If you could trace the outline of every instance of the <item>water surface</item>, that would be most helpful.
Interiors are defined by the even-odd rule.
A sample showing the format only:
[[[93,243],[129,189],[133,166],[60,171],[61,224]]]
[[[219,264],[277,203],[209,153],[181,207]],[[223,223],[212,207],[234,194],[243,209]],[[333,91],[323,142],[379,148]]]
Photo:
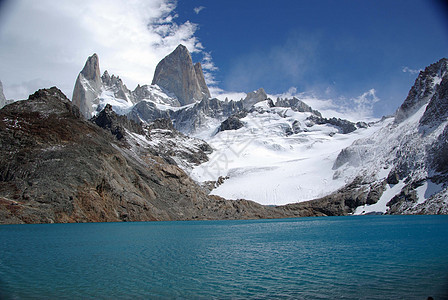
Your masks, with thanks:
[[[447,299],[448,267],[448,216],[358,216],[272,220],[108,223],[74,224],[0,225],[0,298],[107,299],[170,299],[174,298],[201,299],[251,299],[329,299],[425,299],[429,296],[439,299]]]

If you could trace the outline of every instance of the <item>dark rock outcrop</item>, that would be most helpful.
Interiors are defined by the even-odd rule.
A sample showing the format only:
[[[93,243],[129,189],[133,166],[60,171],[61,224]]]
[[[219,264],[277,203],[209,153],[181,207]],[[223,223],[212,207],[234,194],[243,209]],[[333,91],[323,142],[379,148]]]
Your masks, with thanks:
[[[105,108],[96,116],[90,120],[100,127],[110,131],[119,140],[123,139],[126,133],[126,129],[132,132],[139,134],[145,134],[141,123],[137,123],[129,119],[125,116],[118,115],[112,110],[112,106],[108,103]]]
[[[156,84],[160,87],[173,94],[177,97],[181,106],[193,103],[204,98],[210,98],[210,94],[206,85],[204,77],[202,73],[202,69],[200,64],[195,66],[193,64],[191,56],[189,52],[185,46],[179,45],[173,52],[160,61],[156,68],[152,84]]]
[[[308,212],[310,216],[341,216],[348,215],[354,212],[357,207],[366,204],[374,204],[379,200],[384,188],[384,183],[377,183],[373,184],[370,182],[358,177],[346,186],[327,196],[317,199],[284,206],[285,209],[290,209],[291,213],[298,212],[301,214]]]
[[[347,120],[342,119],[338,118],[334,118],[334,117],[329,119],[321,117],[317,115],[311,115],[311,116],[307,118],[307,126],[310,127],[314,125],[315,124],[321,125],[325,124],[329,124],[334,126],[338,129],[340,133],[345,134],[350,133],[356,130],[357,128],[356,124]]]
[[[229,130],[236,130],[242,128],[245,124],[239,120],[247,116],[247,112],[243,110],[243,111],[240,112],[231,116],[221,123],[221,124],[218,129],[218,132]]]

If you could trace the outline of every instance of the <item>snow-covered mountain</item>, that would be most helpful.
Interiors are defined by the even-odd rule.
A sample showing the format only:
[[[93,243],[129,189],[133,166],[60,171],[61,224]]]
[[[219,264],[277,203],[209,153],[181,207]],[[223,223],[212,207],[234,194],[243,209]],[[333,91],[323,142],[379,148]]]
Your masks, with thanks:
[[[202,70],[198,64],[194,65],[185,47],[179,47],[159,64],[152,85],[139,86],[133,91],[128,90],[119,78],[106,72],[100,78],[98,59],[90,57],[78,78],[72,102],[78,103],[75,93],[85,95],[79,106],[86,116],[93,115],[109,103],[117,113],[144,124],[164,124],[164,128],[156,128],[140,142],[171,154],[174,163],[180,166],[215,195],[230,199],[246,199],[269,205],[280,205],[312,200],[311,207],[315,203],[333,203],[337,209],[327,209],[324,214],[400,213],[446,213],[447,183],[447,121],[448,115],[447,60],[443,59],[421,72],[403,104],[393,116],[371,123],[360,122],[354,123],[343,119],[327,118],[297,98],[271,100],[263,89],[248,93],[245,99],[221,101],[210,96],[201,79]],[[208,157],[200,161],[185,163],[186,155],[178,155],[178,149],[188,149],[192,144],[200,148],[201,142],[188,140],[185,135],[205,140],[214,151],[204,151]],[[172,133],[176,130],[183,132],[183,137]]]
[[[342,177],[352,180],[361,177],[364,183],[359,185],[381,185],[378,202],[361,206],[356,209],[355,213],[379,212],[400,213],[438,213],[442,211],[447,212],[448,146],[448,59],[443,59],[438,62],[429,66],[420,73],[403,104],[397,111],[394,118],[385,123],[381,129],[366,138],[357,140],[350,146],[341,151],[333,166],[336,177]],[[357,197],[362,199],[362,194]]]

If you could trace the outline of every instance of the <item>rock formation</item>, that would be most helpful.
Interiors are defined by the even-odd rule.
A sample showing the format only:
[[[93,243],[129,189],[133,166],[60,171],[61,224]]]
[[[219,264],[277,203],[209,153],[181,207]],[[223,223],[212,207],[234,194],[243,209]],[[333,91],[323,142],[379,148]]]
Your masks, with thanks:
[[[3,86],[1,80],[0,83],[0,110],[5,104],[6,106],[6,97],[4,95],[3,90]]]
[[[397,123],[402,121],[414,113],[431,99],[435,92],[436,85],[440,84],[442,77],[448,73],[448,59],[444,58],[425,68],[425,70],[420,72],[414,84],[410,90],[407,97],[395,114],[395,119]]]
[[[208,88],[206,84],[201,63],[199,62],[197,62],[194,66],[194,68],[199,85],[201,89],[202,94],[206,96],[204,97],[210,98],[211,96]]]
[[[107,91],[110,91],[114,94],[115,98],[126,100],[128,102],[133,103],[137,103],[133,94],[126,86],[119,77],[114,75],[110,76],[106,69],[101,78],[102,82],[103,89]]]
[[[310,112],[316,115],[317,116],[322,117],[321,113],[317,110],[313,110],[310,106],[295,97],[291,98],[293,99],[280,99],[282,98],[277,99],[276,103],[275,104],[276,107],[289,107],[295,111],[302,112]]]
[[[87,60],[84,67],[78,76],[75,85],[73,93],[72,100],[73,104],[79,108],[81,113],[85,118],[90,119],[93,115],[93,113],[96,109],[95,105],[99,105],[98,95],[101,94],[102,82],[99,66],[99,60],[96,53],[91,56]]]
[[[247,110],[249,110],[253,105],[257,103],[268,99],[268,97],[266,93],[263,88],[260,88],[256,91],[254,91],[247,94],[246,98],[242,101],[243,103],[243,108]]]
[[[172,53],[167,56],[157,65],[152,83],[157,85],[176,96],[181,106],[199,101],[205,97],[210,99],[210,94],[205,82],[204,77],[202,73],[202,69],[200,64],[193,65],[191,55],[185,46],[179,45]]]

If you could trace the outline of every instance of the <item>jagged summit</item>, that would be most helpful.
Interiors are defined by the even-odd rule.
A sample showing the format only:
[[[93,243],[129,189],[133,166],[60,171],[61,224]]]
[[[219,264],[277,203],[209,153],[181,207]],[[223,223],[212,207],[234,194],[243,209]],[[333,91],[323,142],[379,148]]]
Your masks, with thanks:
[[[81,73],[84,77],[85,78],[90,81],[95,81],[100,82],[100,77],[101,77],[100,73],[99,64],[99,60],[98,56],[95,52],[93,55],[88,58],[84,67]]]
[[[448,76],[448,58],[442,58],[437,62],[432,64],[425,68],[425,70],[420,72],[414,84],[410,90],[407,97],[403,103],[395,113],[395,121],[398,123],[402,121],[413,114],[424,105],[428,103],[437,91],[439,88],[443,78]]]
[[[156,84],[160,87],[175,95],[178,99],[181,106],[193,103],[202,99],[205,97],[210,98],[210,93],[205,83],[205,80],[202,72],[202,68],[200,64],[193,65],[191,56],[188,50],[184,45],[180,44],[172,53],[167,56],[157,65],[152,83],[152,86]]]
[[[77,106],[80,110],[81,114],[87,118],[90,118],[95,110],[94,105],[98,104],[97,96],[101,93],[102,81],[99,66],[99,59],[97,54],[95,53],[87,59],[84,67],[78,76],[75,85],[73,93],[72,100],[73,104]]]
[[[253,105],[257,103],[265,100],[269,98],[263,88],[260,88],[256,91],[255,91],[248,93],[246,97],[243,101],[243,105],[244,109],[250,109]]]

